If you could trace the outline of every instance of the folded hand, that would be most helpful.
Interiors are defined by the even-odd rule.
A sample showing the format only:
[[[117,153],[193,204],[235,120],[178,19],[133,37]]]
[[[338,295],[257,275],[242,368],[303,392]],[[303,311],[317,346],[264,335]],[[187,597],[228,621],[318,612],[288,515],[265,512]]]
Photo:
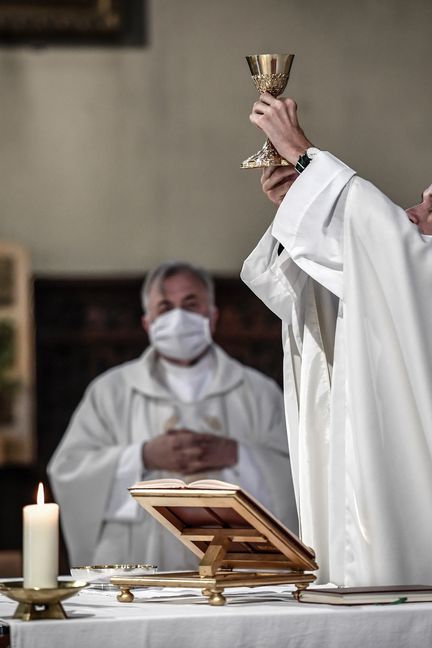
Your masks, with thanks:
[[[172,429],[144,444],[143,449],[143,461],[146,468],[150,470],[165,470],[182,474],[189,474],[223,468],[233,465],[237,462],[237,442],[233,440],[211,434],[194,432],[188,429]]]

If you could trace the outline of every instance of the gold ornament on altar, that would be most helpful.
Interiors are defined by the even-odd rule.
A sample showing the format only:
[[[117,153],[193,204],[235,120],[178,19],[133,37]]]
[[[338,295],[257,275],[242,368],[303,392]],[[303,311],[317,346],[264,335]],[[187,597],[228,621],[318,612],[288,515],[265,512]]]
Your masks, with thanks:
[[[269,92],[272,96],[277,97],[283,93],[288,82],[290,71],[294,58],[294,54],[259,54],[245,57],[249,66],[253,81],[259,93]],[[242,162],[241,168],[261,168],[273,166],[286,166],[290,163],[280,156],[268,138],[262,149]]]
[[[0,593],[13,600],[19,603],[14,613],[13,618],[25,621],[30,621],[42,619],[54,619],[59,620],[68,618],[61,603],[61,601],[66,599],[76,594],[82,589],[87,587],[87,582],[58,579],[56,587],[49,588],[29,587],[23,587],[23,580],[11,581],[0,581]]]

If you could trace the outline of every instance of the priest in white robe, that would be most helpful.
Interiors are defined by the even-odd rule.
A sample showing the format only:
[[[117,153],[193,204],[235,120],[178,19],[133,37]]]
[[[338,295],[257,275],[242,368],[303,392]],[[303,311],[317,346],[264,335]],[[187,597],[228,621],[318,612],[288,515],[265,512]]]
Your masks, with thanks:
[[[298,123],[296,103],[289,99],[275,99],[266,93],[254,105],[250,120],[265,132],[277,149],[293,166],[265,170],[262,177],[263,190],[279,206],[275,219],[243,266],[242,279],[283,320],[284,394],[293,476],[302,540],[316,550],[320,581],[346,586],[432,583],[431,543],[432,539],[432,266],[432,189],[425,190],[421,204],[405,212],[372,184],[356,176],[354,171],[330,154],[312,147]]]
[[[273,380],[231,358],[211,340],[218,313],[213,301],[213,285],[207,273],[187,263],[162,264],[149,275],[143,291],[144,327],[149,334],[151,345],[140,358],[109,370],[90,384],[48,468],[51,484],[61,511],[62,525],[71,565],[150,563],[162,569],[183,569],[197,567],[197,559],[183,544],[140,507],[129,494],[128,487],[141,480],[176,476],[187,482],[202,478],[214,478],[238,484],[258,499],[296,533],[298,525],[289,461],[282,392]]]

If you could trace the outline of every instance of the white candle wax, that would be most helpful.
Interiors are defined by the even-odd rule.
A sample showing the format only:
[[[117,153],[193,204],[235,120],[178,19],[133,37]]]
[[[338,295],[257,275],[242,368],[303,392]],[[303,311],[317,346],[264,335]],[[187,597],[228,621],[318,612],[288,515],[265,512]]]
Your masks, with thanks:
[[[57,586],[59,533],[59,508],[57,504],[51,503],[45,504],[43,497],[43,488],[41,483],[39,486],[37,504],[25,506],[23,510],[23,565],[24,587],[52,588]]]

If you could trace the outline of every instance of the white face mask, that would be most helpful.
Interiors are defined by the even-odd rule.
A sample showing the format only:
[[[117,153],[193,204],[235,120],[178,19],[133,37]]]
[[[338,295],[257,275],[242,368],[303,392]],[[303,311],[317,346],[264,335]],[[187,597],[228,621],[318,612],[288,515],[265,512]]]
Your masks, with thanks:
[[[150,342],[162,356],[179,360],[192,360],[198,357],[212,342],[209,319],[199,314],[182,309],[176,308],[165,313],[156,318],[149,326],[149,334]]]

